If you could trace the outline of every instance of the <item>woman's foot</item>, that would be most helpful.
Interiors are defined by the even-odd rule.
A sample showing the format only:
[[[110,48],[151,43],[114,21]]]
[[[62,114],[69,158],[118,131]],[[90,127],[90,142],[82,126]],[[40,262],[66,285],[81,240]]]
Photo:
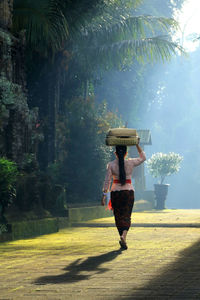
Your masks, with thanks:
[[[125,240],[123,236],[121,236],[120,239],[119,243],[121,247],[121,249],[127,250],[128,248],[128,247]]]

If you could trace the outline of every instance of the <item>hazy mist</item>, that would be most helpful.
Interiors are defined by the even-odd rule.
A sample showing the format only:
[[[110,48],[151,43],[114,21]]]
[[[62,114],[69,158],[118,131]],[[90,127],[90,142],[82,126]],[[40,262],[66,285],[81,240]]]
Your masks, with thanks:
[[[149,158],[153,152],[175,152],[181,154],[184,158],[179,173],[175,174],[170,177],[166,178],[165,182],[170,184],[167,202],[167,208],[200,208],[199,192],[200,182],[200,160],[199,156],[200,146],[200,86],[199,82],[200,74],[200,67],[199,63],[200,57],[200,48],[191,53],[188,58],[179,57],[175,58],[168,64],[160,65],[154,70],[153,79],[148,82],[146,88],[154,91],[154,97],[149,100],[149,104],[141,119],[141,127],[150,129],[152,134],[152,146],[146,146],[145,150]],[[152,189],[154,183],[156,183],[156,179],[152,179],[150,175],[146,171],[147,189]]]

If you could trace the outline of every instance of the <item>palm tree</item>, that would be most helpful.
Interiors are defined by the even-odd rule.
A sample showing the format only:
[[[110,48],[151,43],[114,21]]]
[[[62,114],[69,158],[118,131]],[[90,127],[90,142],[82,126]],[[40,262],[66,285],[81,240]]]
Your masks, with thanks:
[[[134,61],[138,61],[139,63],[147,61],[152,63],[156,61],[163,61],[170,60],[172,56],[178,53],[184,53],[183,47],[171,41],[170,37],[165,33],[169,33],[172,28],[176,28],[178,26],[175,20],[161,17],[145,16],[141,16],[128,16],[125,18],[122,17],[109,22],[105,19],[88,24],[83,30],[78,31],[72,41],[68,50],[72,53],[71,58],[71,68],[68,70],[78,70],[79,74],[76,74],[77,77],[83,78],[85,88],[84,94],[86,99],[87,93],[88,81],[93,80],[97,69],[98,71],[98,75],[108,70],[115,69],[121,70],[128,66],[133,65]]]
[[[112,1],[98,0],[94,1],[84,0],[80,1],[60,0],[36,0],[32,1],[24,0],[14,0],[13,19],[13,29],[16,33],[25,28],[27,44],[33,51],[40,52],[43,56],[52,55],[66,47],[73,45],[73,49],[80,49],[81,53],[84,49],[91,56],[92,52],[99,55],[98,61],[103,63],[106,57],[114,58],[113,65],[120,61],[125,57],[131,55],[136,59],[140,60],[146,58],[150,60],[155,59],[169,59],[175,52],[177,48],[182,51],[181,47],[165,38],[156,36],[147,36],[147,32],[153,34],[158,30],[164,31],[168,33],[171,27],[176,27],[177,23],[172,19],[163,18],[148,16],[132,16],[127,12],[126,7],[122,9],[119,0]],[[135,0],[131,5],[136,6],[140,4],[143,0]],[[126,4],[132,1],[125,1]]]
[[[36,0],[32,1],[26,0],[14,0],[13,5],[13,30],[16,34],[22,30],[26,30],[26,39],[27,45],[33,51],[39,52],[43,56],[50,56],[61,50],[64,44],[74,32],[84,24],[87,18],[87,20],[95,15],[90,12],[95,8],[98,12],[101,7],[103,0],[84,0],[80,1],[76,0],[73,1],[69,0]]]
[[[130,2],[136,6],[140,4],[143,0],[123,1],[123,8],[120,4],[121,0],[48,0],[36,0],[32,1],[24,0],[14,0],[13,21],[13,31],[18,32],[24,29],[26,30],[26,35],[29,70],[31,77],[35,74],[34,83],[37,83],[34,87],[40,91],[34,99],[34,105],[39,106],[43,116],[48,115],[48,120],[47,131],[45,135],[47,139],[46,144],[49,150],[42,149],[46,154],[51,153],[50,157],[47,161],[54,161],[55,135],[55,124],[57,105],[59,101],[61,72],[60,65],[64,59],[66,65],[62,72],[72,76],[77,72],[80,80],[85,86],[85,97],[87,97],[88,80],[92,79],[97,69],[104,70],[115,68],[121,69],[125,65],[131,65],[134,59],[141,62],[146,59],[150,61],[170,59],[177,49],[183,52],[182,48],[178,45],[172,42],[166,37],[156,35],[156,32],[168,33],[171,27],[178,26],[174,20],[149,16],[133,16],[129,13],[130,9]],[[43,101],[37,102],[41,97]],[[39,89],[36,87],[39,82]]]
[[[171,29],[178,26],[174,20],[160,17],[146,16],[131,16],[124,20],[119,20],[119,23],[111,24],[108,26],[105,24],[99,27],[99,23],[91,28],[86,28],[82,34],[77,34],[78,38],[73,41],[72,45],[72,50],[74,57],[79,56],[83,63],[86,61],[87,69],[89,65],[93,68],[98,65],[105,69],[116,68],[120,68],[124,65],[128,64],[132,64],[134,60],[141,62],[145,60],[150,62],[162,60],[162,61],[169,60],[177,51],[184,53],[183,48],[170,40],[169,36],[166,35]],[[165,35],[155,35],[155,29],[165,33]]]

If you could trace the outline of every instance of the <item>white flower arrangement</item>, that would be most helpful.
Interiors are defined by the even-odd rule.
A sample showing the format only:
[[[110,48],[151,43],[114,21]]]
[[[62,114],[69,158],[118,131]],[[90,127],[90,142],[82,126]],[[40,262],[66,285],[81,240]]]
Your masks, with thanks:
[[[180,168],[180,164],[183,159],[183,157],[177,153],[171,152],[167,154],[159,152],[152,155],[151,158],[146,161],[147,167],[149,172],[152,176],[156,178],[160,178],[159,183],[159,184],[163,184],[165,177],[173,174],[178,172]]]

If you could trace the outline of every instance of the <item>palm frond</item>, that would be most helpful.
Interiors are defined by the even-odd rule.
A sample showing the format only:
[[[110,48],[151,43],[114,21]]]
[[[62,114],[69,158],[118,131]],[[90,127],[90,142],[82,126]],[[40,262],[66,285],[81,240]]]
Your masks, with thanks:
[[[134,61],[137,61],[141,63],[148,62],[168,61],[178,52],[185,55],[184,49],[179,45],[170,41],[164,36],[159,36],[155,37],[147,38],[135,40],[125,40],[110,44],[110,45],[105,44],[98,47],[93,47],[87,48],[87,52],[82,49],[81,53],[86,54],[81,58],[80,52],[76,53],[82,61],[86,62],[88,68],[90,67],[94,69],[94,66],[99,66],[103,69],[110,69],[114,68],[119,69],[123,68],[123,66],[133,64]]]
[[[114,6],[113,5],[118,6],[125,7],[123,6],[128,6],[132,8],[136,8],[144,2],[144,0],[125,0],[127,1],[123,0],[104,0],[105,5],[106,5],[110,7]]]
[[[50,0],[45,0],[41,1],[37,0],[32,1],[20,0],[14,0],[13,21],[13,31],[18,32],[23,29],[26,29],[26,34],[27,44],[34,49],[36,49],[41,52],[46,51],[42,54],[47,54],[48,50],[54,52],[61,48],[63,42],[67,39],[68,35],[68,26],[67,22],[59,5],[57,5],[56,1]]]
[[[105,69],[116,68],[122,68],[123,65],[131,65],[135,59],[140,62],[146,61],[151,62],[161,60],[169,60],[178,50],[181,54],[185,54],[184,49],[177,44],[172,42],[168,36],[155,35],[159,32],[165,33],[165,34],[170,32],[172,28],[176,28],[178,26],[177,22],[173,19],[161,17],[147,16],[133,16],[126,18],[121,18],[118,22],[108,26],[104,26],[99,24],[83,31],[81,36],[79,36],[79,40],[75,40],[74,55],[88,68],[94,69],[98,65]]]
[[[149,16],[142,15],[140,16],[130,16],[127,18],[121,17],[121,19],[118,19],[117,23],[108,26],[100,24],[98,24],[94,27],[88,29],[82,32],[82,39],[87,39],[95,41],[99,41],[106,42],[104,41],[115,42],[120,40],[129,39],[135,39],[144,38],[149,35],[153,35],[157,32],[164,33],[169,32],[173,28],[178,28],[178,23],[173,19],[169,18]],[[80,35],[79,38],[80,41]]]

